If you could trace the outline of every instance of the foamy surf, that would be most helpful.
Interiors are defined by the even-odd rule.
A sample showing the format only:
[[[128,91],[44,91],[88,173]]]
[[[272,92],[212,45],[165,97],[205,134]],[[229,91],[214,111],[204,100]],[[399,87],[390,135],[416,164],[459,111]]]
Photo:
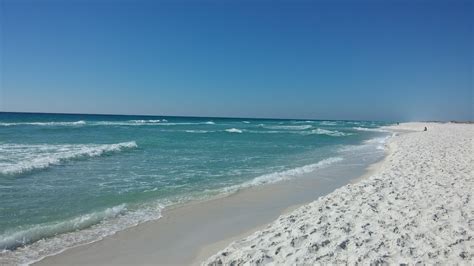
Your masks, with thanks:
[[[38,240],[57,235],[86,228],[98,223],[102,220],[115,217],[126,211],[126,206],[123,204],[118,206],[106,209],[98,212],[86,214],[66,221],[46,224],[41,224],[33,226],[27,229],[9,233],[8,232],[0,236],[0,249],[12,250],[16,248]]]
[[[78,121],[72,122],[10,122],[12,123],[4,122],[0,123],[0,126],[47,126],[81,126],[86,124],[86,122],[82,120]]]
[[[243,131],[239,129],[235,128],[229,128],[231,129],[227,129],[224,131],[231,133],[243,133]]]
[[[330,130],[318,128],[313,130],[306,134],[312,134],[325,135],[337,137],[352,135],[351,133],[346,133],[335,130]]]
[[[354,130],[363,131],[381,132],[389,132],[389,131],[379,128],[371,128],[357,127],[353,127]]]
[[[201,134],[208,133],[211,131],[203,130],[185,130],[185,132],[190,133],[196,133]]]
[[[129,122],[141,124],[155,123],[159,123],[162,121],[158,119],[159,120],[154,120],[154,119],[152,120],[130,120]]]
[[[27,265],[40,260],[47,256],[54,255],[76,246],[91,243],[102,239],[123,230],[148,221],[159,219],[161,216],[161,212],[167,203],[163,204],[159,203],[152,203],[139,209],[129,210],[127,205],[123,204],[83,215],[68,220],[52,223],[36,225],[26,229],[22,230],[6,232],[0,236],[0,252],[0,256],[2,264],[11,265]]]
[[[139,120],[117,121],[92,121],[88,122],[88,125],[93,126],[177,126],[198,125],[205,125],[208,123],[204,122],[175,122],[177,123],[172,122],[168,122],[168,120],[164,119],[160,120]]]
[[[87,157],[95,157],[112,152],[118,152],[127,149],[137,148],[136,142],[132,141],[130,142],[126,142],[114,144],[79,144],[75,145],[71,144],[62,145],[40,144],[29,145],[23,144],[0,144],[0,174],[7,175],[13,175],[22,174],[37,169],[42,169],[59,164],[65,161]]]
[[[286,171],[276,172],[259,176],[249,181],[238,185],[227,187],[221,190],[227,193],[236,191],[240,189],[245,188],[267,184],[271,184],[286,180],[309,173],[313,172],[321,168],[327,167],[332,164],[342,161],[344,159],[341,157],[329,157],[331,158],[324,159],[316,163],[303,166],[287,170]]]
[[[17,126],[28,126],[65,127],[92,126],[175,126],[198,125],[215,125],[216,123],[212,121],[202,122],[169,122],[165,119],[138,119],[134,120],[112,121],[86,121],[82,120],[71,122],[67,121],[63,122],[56,121],[52,122],[0,122],[0,126],[8,127]]]
[[[312,126],[310,125],[276,125],[274,126],[263,126],[263,127],[268,129],[285,130],[304,130],[312,128]]]
[[[361,151],[370,149],[370,147],[375,147],[375,149],[380,150],[385,150],[387,144],[390,139],[391,138],[395,136],[397,134],[393,134],[385,136],[369,139],[362,142],[362,144],[356,145],[345,145],[339,148],[338,151],[341,152],[350,152],[354,153],[361,154]]]

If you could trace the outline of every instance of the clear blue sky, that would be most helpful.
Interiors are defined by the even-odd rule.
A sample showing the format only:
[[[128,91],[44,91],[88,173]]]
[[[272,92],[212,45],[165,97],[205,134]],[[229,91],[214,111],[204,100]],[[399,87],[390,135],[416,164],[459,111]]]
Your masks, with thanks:
[[[474,8],[473,1],[339,1],[183,1],[121,1],[103,0],[49,1],[1,0],[1,66],[0,111],[22,111],[214,116],[344,119],[373,119],[382,120],[473,119],[473,30]]]

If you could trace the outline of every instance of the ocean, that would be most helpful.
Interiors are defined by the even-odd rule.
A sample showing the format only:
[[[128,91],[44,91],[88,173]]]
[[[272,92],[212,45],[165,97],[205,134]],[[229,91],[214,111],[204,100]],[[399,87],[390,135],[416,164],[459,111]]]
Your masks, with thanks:
[[[163,208],[196,200],[208,199],[247,188],[291,179],[329,167],[336,167],[349,159],[357,159],[363,167],[384,155],[384,143],[391,134],[380,127],[391,123],[372,121],[342,121],[188,117],[10,113],[0,113],[0,251],[0,263],[28,263],[77,245],[92,242],[121,230],[161,217]]]

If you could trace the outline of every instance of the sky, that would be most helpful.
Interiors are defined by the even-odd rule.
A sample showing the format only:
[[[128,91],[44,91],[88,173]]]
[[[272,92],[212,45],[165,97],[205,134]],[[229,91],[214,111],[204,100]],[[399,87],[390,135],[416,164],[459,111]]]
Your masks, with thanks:
[[[474,1],[426,1],[422,0],[404,1],[347,0],[323,1],[237,1],[224,0],[216,1],[178,0],[174,1],[80,0],[61,1],[57,0],[0,0],[0,111],[174,115],[191,116],[302,118],[311,119],[351,119],[399,121],[422,120],[473,120],[473,67],[474,63],[473,40]]]

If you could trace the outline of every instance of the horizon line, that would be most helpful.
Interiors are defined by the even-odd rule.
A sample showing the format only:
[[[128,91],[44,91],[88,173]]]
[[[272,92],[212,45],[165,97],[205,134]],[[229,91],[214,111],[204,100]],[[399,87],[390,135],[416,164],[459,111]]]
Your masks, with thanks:
[[[270,120],[300,120],[331,121],[361,121],[384,122],[415,122],[413,121],[406,121],[380,120],[373,120],[359,119],[361,120],[353,119],[324,119],[316,118],[287,118],[265,117],[254,117],[222,116],[207,116],[185,115],[164,115],[142,114],[129,114],[107,113],[93,113],[59,112],[46,112],[24,111],[0,111],[0,114],[4,113],[23,114],[45,114],[68,115],[92,115],[115,116],[138,116],[161,117],[166,117],[189,118],[205,118],[228,119],[246,119],[261,120],[265,119]],[[444,120],[433,120],[433,122],[439,122]],[[455,121],[457,120],[450,120],[444,122]],[[470,122],[469,120],[465,122]]]

